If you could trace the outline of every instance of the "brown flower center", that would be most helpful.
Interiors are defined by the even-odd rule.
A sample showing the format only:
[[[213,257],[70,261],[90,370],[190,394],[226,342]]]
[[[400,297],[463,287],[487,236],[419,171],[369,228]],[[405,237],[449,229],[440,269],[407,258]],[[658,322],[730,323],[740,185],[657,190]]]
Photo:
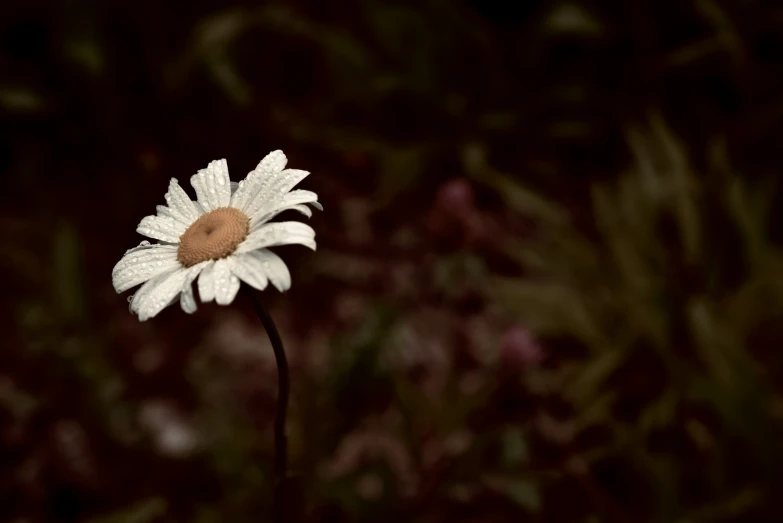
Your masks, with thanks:
[[[249,219],[245,214],[235,208],[227,207],[222,207],[209,212],[200,217],[181,235],[177,255],[178,260],[184,267],[190,267],[204,261],[224,258],[233,253],[239,244],[245,239],[249,232]]]

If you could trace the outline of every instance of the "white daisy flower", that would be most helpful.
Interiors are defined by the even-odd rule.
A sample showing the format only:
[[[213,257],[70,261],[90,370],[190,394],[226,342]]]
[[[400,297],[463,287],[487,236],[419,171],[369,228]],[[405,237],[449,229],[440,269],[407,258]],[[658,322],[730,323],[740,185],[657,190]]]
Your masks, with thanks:
[[[290,272],[282,259],[267,248],[281,245],[300,244],[315,250],[315,231],[309,226],[298,221],[267,223],[284,210],[296,210],[309,217],[312,213],[306,203],[322,210],[315,192],[291,189],[308,175],[307,171],[284,168],[288,160],[281,150],[270,152],[245,179],[238,183],[230,182],[226,159],[214,161],[190,178],[198,200],[193,202],[173,177],[165,197],[167,206],[157,206],[157,216],[146,216],[139,224],[136,232],[161,242],[154,244],[144,240],[137,248],[129,249],[114,268],[112,275],[114,288],[119,294],[140,284],[144,284],[129,301],[131,310],[144,322],[178,299],[185,313],[193,313],[197,308],[191,284],[198,278],[199,295],[202,302],[216,301],[220,305],[231,304],[240,286],[240,280],[259,290],[265,289],[270,282],[281,292],[291,287]]]

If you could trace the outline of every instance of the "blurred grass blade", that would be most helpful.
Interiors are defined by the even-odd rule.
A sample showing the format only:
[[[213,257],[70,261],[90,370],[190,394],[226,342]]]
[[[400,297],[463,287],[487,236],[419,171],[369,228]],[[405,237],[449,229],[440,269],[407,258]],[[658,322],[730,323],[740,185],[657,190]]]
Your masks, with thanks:
[[[83,320],[86,314],[85,291],[83,278],[81,245],[77,230],[70,222],[60,222],[55,231],[53,250],[53,285],[54,301],[62,317],[67,321]]]
[[[132,506],[110,515],[89,520],[88,523],[149,523],[164,515],[167,510],[167,501],[161,498],[154,498],[142,501]]]

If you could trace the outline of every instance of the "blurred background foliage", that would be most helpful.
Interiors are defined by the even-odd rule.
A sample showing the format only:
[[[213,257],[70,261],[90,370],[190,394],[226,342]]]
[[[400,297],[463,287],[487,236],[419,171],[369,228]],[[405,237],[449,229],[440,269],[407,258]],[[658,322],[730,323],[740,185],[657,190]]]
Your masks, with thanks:
[[[268,291],[262,297],[281,327],[292,367],[293,394],[288,428],[297,519],[304,521],[779,522],[783,453],[783,267],[779,157],[783,127],[783,5],[763,0],[503,1],[197,1],[190,3],[9,0],[0,9],[0,125],[2,310],[9,327],[0,360],[0,519],[14,523],[65,522],[115,523],[263,521],[268,515],[276,370],[267,337],[242,299],[230,307],[203,306],[191,317],[173,307],[140,324],[110,285],[110,268],[138,240],[134,226],[160,202],[170,176],[183,180],[215,158],[226,157],[237,180],[272,149],[285,149],[291,165],[314,172],[302,185],[319,193],[327,211],[313,219],[320,246],[316,254],[281,248],[294,273],[294,287],[284,297]]]

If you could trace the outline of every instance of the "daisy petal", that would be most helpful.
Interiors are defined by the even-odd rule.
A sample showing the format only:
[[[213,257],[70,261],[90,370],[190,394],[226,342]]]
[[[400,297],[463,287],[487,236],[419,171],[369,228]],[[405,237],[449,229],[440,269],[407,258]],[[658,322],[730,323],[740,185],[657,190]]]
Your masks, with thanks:
[[[299,204],[295,204],[297,205],[292,205],[284,208],[279,211],[281,212],[287,210],[294,210],[304,215],[309,218],[312,217],[312,210],[305,205]]]
[[[268,281],[262,261],[252,256],[252,253],[233,255],[229,259],[232,273],[247,284],[258,290],[263,290],[268,286]]]
[[[177,247],[168,245],[150,245],[146,249],[132,250],[121,258],[112,271],[112,279],[115,290],[120,293],[147,281],[162,273],[178,267],[177,254]]]
[[[180,217],[167,206],[157,205],[156,208],[157,216],[160,217],[172,219],[176,221],[181,221]]]
[[[199,170],[199,172],[191,177],[191,183],[196,191],[199,203],[206,211],[210,211],[220,207],[225,207],[229,205],[231,193],[227,164],[225,159],[211,161],[206,169]]]
[[[269,173],[277,173],[282,171],[285,167],[287,163],[287,158],[282,150],[275,150],[266,155],[256,168]]]
[[[137,228],[137,232],[145,236],[167,242],[172,243],[177,243],[180,236],[184,233],[187,228],[183,223],[172,218],[163,216],[147,216],[141,220]]]
[[[175,270],[170,273],[159,276],[147,283],[154,283],[154,285],[137,300],[132,301],[136,304],[136,309],[140,321],[144,321],[156,315],[163,309],[172,303],[176,297],[182,290],[183,284],[189,275],[190,269],[181,268]]]
[[[212,263],[211,261],[206,261],[189,268],[188,276],[183,284],[182,293],[180,299],[180,304],[183,311],[189,314],[193,313],[198,309],[194,295],[192,283],[200,273],[204,267]]]
[[[214,272],[214,263],[208,263],[202,270],[198,279],[198,286],[199,296],[202,303],[207,303],[213,301],[215,297],[214,289],[215,289],[213,272]]]
[[[130,308],[132,312],[137,314],[139,304],[144,297],[157,287],[163,277],[165,278],[179,269],[174,268],[166,271],[149,280],[140,287],[139,289],[131,298]]]
[[[296,205],[287,206],[278,208],[274,211],[266,214],[253,225],[250,228],[251,233],[256,231],[263,227],[272,219],[283,212],[290,210],[294,210],[303,214],[309,218],[312,216],[312,212],[310,208],[305,205],[296,204]]]
[[[267,247],[292,244],[300,244],[315,250],[316,246],[315,239],[315,231],[309,226],[300,222],[279,222],[265,224],[256,231],[250,233],[246,239],[237,248],[236,253],[240,254]]]
[[[197,274],[184,283],[180,299],[180,304],[181,308],[185,313],[190,314],[196,313],[197,305],[194,294],[192,284]]]
[[[209,191],[206,180],[206,172],[201,169],[198,173],[192,176],[190,181],[196,192],[197,197],[197,201],[204,213],[208,212],[214,209],[209,197]]]
[[[230,263],[225,259],[220,259],[215,262],[214,269],[214,283],[215,301],[220,305],[227,305],[231,303],[236,295],[240,287],[239,279],[231,273]]]
[[[246,214],[253,220],[270,211],[274,206],[279,205],[281,201],[290,190],[310,174],[310,172],[296,169],[285,169],[278,174],[256,194],[250,204],[246,206]]]
[[[281,172],[281,177],[279,178],[279,182],[274,188],[272,192],[269,196],[274,197],[282,197],[289,193],[292,189],[311,173],[308,171],[297,169],[286,169]]]
[[[237,191],[233,194],[230,205],[244,212],[248,206],[255,198],[258,193],[273,184],[279,174],[284,168],[287,162],[285,154],[280,150],[275,150],[266,155],[257,166],[254,170],[249,173],[245,180],[239,184]]]
[[[207,176],[210,192],[210,196],[214,201],[216,207],[226,207],[230,204],[231,190],[231,185],[227,163],[225,159],[210,162],[207,168]]]
[[[198,218],[202,213],[197,210],[190,198],[178,183],[177,179],[171,178],[168,191],[165,195],[165,199],[168,207],[175,214],[179,216],[184,223],[190,224]]]
[[[318,197],[316,193],[311,191],[298,189],[291,191],[284,196],[283,202],[285,205],[309,203],[314,205],[318,204]],[[318,209],[322,211],[322,208]]]
[[[291,275],[286,265],[278,255],[266,249],[253,252],[249,254],[261,263],[270,282],[281,292],[288,290],[291,286]]]
[[[277,215],[285,210],[294,209],[310,217],[312,213],[308,210],[304,211],[300,209],[299,204],[310,203],[320,210],[323,210],[322,206],[317,202],[318,195],[312,191],[300,190],[295,190],[286,194],[278,201],[269,205],[265,206],[266,212],[263,214],[256,213],[255,218],[251,217],[250,226],[251,224],[251,231],[256,229]]]

